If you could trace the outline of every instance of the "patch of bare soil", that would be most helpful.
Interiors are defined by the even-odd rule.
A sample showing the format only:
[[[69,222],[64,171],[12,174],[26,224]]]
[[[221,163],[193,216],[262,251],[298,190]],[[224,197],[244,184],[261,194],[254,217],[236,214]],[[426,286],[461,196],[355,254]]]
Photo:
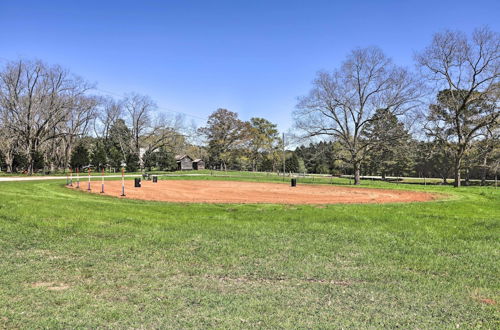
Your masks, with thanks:
[[[421,202],[436,199],[436,195],[423,192],[353,187],[347,187],[328,185],[315,185],[299,184],[295,187],[291,187],[287,184],[250,182],[190,180],[163,180],[156,183],[149,181],[142,181],[142,187],[134,188],[134,182],[126,180],[125,185],[125,198],[160,201],[191,203],[264,203],[287,204],[313,204],[318,205],[333,204],[414,202]],[[105,186],[105,195],[120,197],[122,190],[121,181],[106,181]],[[100,193],[102,184],[98,181],[93,181],[91,185],[91,193]],[[88,184],[80,184],[80,190],[86,191]]]
[[[70,286],[63,283],[47,282],[34,282],[36,283],[32,283],[31,286],[33,288],[45,288],[52,291],[60,291],[65,290],[70,288]]]

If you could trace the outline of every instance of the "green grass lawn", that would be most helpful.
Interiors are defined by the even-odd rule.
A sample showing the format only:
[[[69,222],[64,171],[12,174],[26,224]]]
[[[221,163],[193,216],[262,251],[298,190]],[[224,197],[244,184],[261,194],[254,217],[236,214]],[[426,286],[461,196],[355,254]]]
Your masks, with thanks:
[[[65,189],[63,180],[0,183],[0,328],[28,328],[39,327],[62,328],[84,327],[139,328],[166,327],[175,328],[198,327],[244,328],[257,327],[283,328],[382,327],[418,328],[498,328],[500,323],[499,305],[494,302],[500,302],[499,259],[500,189],[476,187],[465,188],[408,186],[376,182],[364,182],[365,186],[402,189],[426,190],[450,195],[444,200],[422,203],[371,205],[290,206],[280,205],[180,204],[124,200]],[[281,180],[277,177],[253,175],[243,180]],[[330,179],[316,179],[315,183],[330,183]],[[336,184],[345,184],[347,179],[334,179]],[[206,179],[235,179],[210,176]]]

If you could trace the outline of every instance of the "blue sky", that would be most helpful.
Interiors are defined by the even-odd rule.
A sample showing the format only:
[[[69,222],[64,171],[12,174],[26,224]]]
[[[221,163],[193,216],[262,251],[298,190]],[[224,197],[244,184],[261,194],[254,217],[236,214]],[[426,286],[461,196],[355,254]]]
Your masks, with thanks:
[[[285,130],[292,126],[291,113],[299,96],[307,93],[317,70],[336,68],[352,48],[374,45],[381,47],[398,64],[413,67],[413,53],[425,47],[430,41],[434,32],[450,29],[457,29],[469,33],[476,27],[488,24],[495,32],[500,30],[500,1],[263,1],[259,0],[237,1],[197,1],[193,0],[157,1],[5,1],[0,1],[0,65],[7,59],[34,58],[61,65],[90,81],[97,83],[98,88],[121,95],[133,91],[149,95],[163,108],[195,115],[187,118],[203,125],[203,119],[220,106],[237,112],[243,120],[255,116],[264,117],[278,124],[280,129]]]

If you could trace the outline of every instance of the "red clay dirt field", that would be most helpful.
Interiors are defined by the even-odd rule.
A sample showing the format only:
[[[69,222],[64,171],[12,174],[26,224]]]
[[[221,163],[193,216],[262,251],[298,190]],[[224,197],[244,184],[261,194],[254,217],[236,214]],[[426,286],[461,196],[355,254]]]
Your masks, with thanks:
[[[162,180],[157,183],[143,180],[140,188],[134,188],[134,181],[125,180],[125,198],[144,200],[189,203],[260,203],[283,204],[313,204],[317,205],[328,204],[381,203],[408,202],[421,202],[437,199],[437,195],[423,192],[383,189],[333,186],[335,185],[323,185],[299,184],[295,187],[282,183],[243,182],[237,181],[176,180]],[[122,190],[122,181],[105,181],[105,195],[120,197]],[[91,193],[101,193],[101,181],[91,181]],[[82,180],[79,190],[86,191],[88,187],[88,182]]]

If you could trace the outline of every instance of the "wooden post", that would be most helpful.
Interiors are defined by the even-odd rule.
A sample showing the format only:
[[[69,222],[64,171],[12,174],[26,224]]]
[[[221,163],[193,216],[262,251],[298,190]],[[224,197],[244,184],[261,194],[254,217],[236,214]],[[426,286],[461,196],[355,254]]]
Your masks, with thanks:
[[[79,169],[78,166],[76,170],[77,180],[77,184],[76,188],[79,189],[80,184],[79,177]]]

